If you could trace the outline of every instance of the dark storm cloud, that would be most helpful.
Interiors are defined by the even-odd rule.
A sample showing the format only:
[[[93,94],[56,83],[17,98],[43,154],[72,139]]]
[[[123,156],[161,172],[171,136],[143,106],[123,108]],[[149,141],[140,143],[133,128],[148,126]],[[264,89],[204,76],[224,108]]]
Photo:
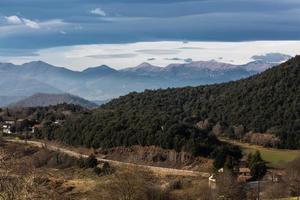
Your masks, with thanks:
[[[300,4],[299,0],[274,1],[268,0],[150,0],[63,0],[0,0],[0,48],[41,48],[68,45],[103,43],[120,43],[144,41],[174,40],[225,41],[260,40],[300,40]],[[33,30],[29,27],[13,24],[8,24],[6,20],[7,16],[16,16],[22,19],[27,19],[38,24],[43,24],[42,28]],[[59,20],[64,23],[58,25],[49,22]]]

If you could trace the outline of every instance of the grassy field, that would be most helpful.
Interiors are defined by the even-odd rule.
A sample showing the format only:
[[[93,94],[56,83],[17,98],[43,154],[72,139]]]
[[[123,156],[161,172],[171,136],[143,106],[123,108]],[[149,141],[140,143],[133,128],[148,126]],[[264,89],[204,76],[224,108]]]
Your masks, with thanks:
[[[265,148],[260,146],[247,144],[248,143],[243,143],[235,141],[225,139],[221,139],[222,141],[237,145],[241,147],[243,151],[244,154],[253,153],[258,150],[260,152],[263,159],[268,162],[270,167],[281,167],[286,163],[291,161],[298,157],[300,157],[300,150],[285,150],[281,149]]]

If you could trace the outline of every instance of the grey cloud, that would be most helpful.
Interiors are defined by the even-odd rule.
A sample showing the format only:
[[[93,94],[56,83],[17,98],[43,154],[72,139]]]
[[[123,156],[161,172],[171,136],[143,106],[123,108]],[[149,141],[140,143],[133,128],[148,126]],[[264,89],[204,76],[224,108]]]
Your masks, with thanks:
[[[182,59],[184,58],[180,58],[174,57],[176,58],[165,58],[165,60],[178,61],[191,62],[194,60],[190,58]]]
[[[266,62],[267,63],[277,63],[287,60],[292,57],[292,56],[284,54],[278,53],[266,53],[268,54],[260,55],[255,55],[251,57],[253,60]]]
[[[181,53],[180,52],[179,50],[168,50],[152,49],[147,49],[145,50],[138,50],[135,52],[141,53],[153,55],[169,55]]]
[[[204,50],[206,48],[196,47],[182,47],[177,49],[188,50],[198,50],[196,49],[200,50]]]
[[[136,54],[101,54],[97,55],[91,55],[86,57],[95,58],[101,58],[105,59],[110,58],[130,58],[135,57],[138,55]]]
[[[35,50],[25,49],[0,49],[0,56],[3,57],[32,57],[39,56],[39,55]]]

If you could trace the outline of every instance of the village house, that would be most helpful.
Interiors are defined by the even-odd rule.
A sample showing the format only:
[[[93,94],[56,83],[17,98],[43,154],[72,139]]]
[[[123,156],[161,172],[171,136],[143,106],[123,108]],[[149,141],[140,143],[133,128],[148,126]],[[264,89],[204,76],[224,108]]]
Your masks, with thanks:
[[[239,168],[238,176],[237,177],[237,181],[241,183],[244,183],[249,181],[249,179],[250,181],[252,177],[251,174],[251,170],[248,168]]]
[[[54,124],[58,125],[62,125],[65,121],[66,120],[55,120]]]
[[[6,120],[8,121],[4,121],[4,123],[2,125],[2,132],[6,134],[11,134],[13,133],[12,128],[12,127],[15,123],[15,121],[11,120]]]
[[[240,169],[239,167],[236,173],[237,176],[236,177],[238,182],[240,183],[244,183],[249,182],[252,178],[250,169],[245,167],[241,167]],[[209,187],[212,189],[215,189],[217,184],[217,178],[216,180],[217,175],[218,174],[222,174],[224,171],[224,169],[222,168],[218,170],[217,174],[214,174],[211,175],[208,179],[209,183]]]
[[[11,134],[12,133],[11,130],[11,125],[9,124],[3,124],[2,127],[2,132],[6,134]]]
[[[32,128],[32,132],[33,134],[37,132],[35,131],[37,131],[43,127],[41,124],[35,124]]]
[[[215,189],[216,187],[217,180],[216,179],[216,174],[213,174],[208,178],[209,182],[209,186],[211,189]],[[224,169],[222,168],[218,170],[218,172],[219,174],[224,172]]]
[[[283,170],[272,170],[268,171],[264,177],[264,179],[262,180],[271,182],[276,183],[282,181],[286,176],[286,172]]]

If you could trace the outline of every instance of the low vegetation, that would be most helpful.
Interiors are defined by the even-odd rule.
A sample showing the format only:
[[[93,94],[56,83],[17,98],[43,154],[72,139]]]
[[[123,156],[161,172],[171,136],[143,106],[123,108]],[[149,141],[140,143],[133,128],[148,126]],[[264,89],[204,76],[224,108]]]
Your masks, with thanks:
[[[73,158],[59,152],[54,152],[44,148],[38,148],[5,142],[1,142],[0,163],[0,197],[6,200],[27,200],[38,199],[61,200],[77,200],[82,199],[93,200],[97,199],[136,200],[142,199],[149,200],[179,200],[188,195],[191,200],[196,199],[197,194],[201,193],[196,189],[200,186],[207,187],[207,180],[200,177],[187,177],[167,176],[156,175],[144,169],[136,168],[121,168],[119,167],[113,170],[107,163],[98,163],[93,155],[85,159],[79,159]],[[101,169],[99,173],[95,173],[95,169]],[[198,191],[194,193],[190,193],[191,190]],[[80,166],[82,160],[84,165]]]
[[[258,195],[264,199],[273,199],[286,198],[290,196],[299,196],[300,164],[299,159],[287,164],[285,174],[279,179],[269,180],[267,175],[264,177],[257,177],[257,180],[262,180],[259,194],[256,187],[248,187],[246,182],[238,182],[237,175],[234,169],[227,167],[228,160],[223,172],[216,175],[216,187],[209,186],[208,180],[200,177],[182,176],[164,176],[160,174],[155,174],[143,168],[133,167],[114,167],[114,170],[106,163],[99,164],[93,155],[84,159],[73,158],[59,152],[54,152],[44,148],[36,148],[25,145],[1,142],[0,163],[0,194],[4,199],[13,200],[39,199],[60,200],[79,200],[83,199],[90,200],[98,199],[127,200],[137,200],[141,199],[150,200],[215,200],[220,198],[234,200],[248,199],[251,200],[257,199]],[[262,163],[263,161],[258,153],[250,155],[247,162],[251,170],[255,169],[255,165]],[[99,173],[95,173],[97,168],[101,169]]]

